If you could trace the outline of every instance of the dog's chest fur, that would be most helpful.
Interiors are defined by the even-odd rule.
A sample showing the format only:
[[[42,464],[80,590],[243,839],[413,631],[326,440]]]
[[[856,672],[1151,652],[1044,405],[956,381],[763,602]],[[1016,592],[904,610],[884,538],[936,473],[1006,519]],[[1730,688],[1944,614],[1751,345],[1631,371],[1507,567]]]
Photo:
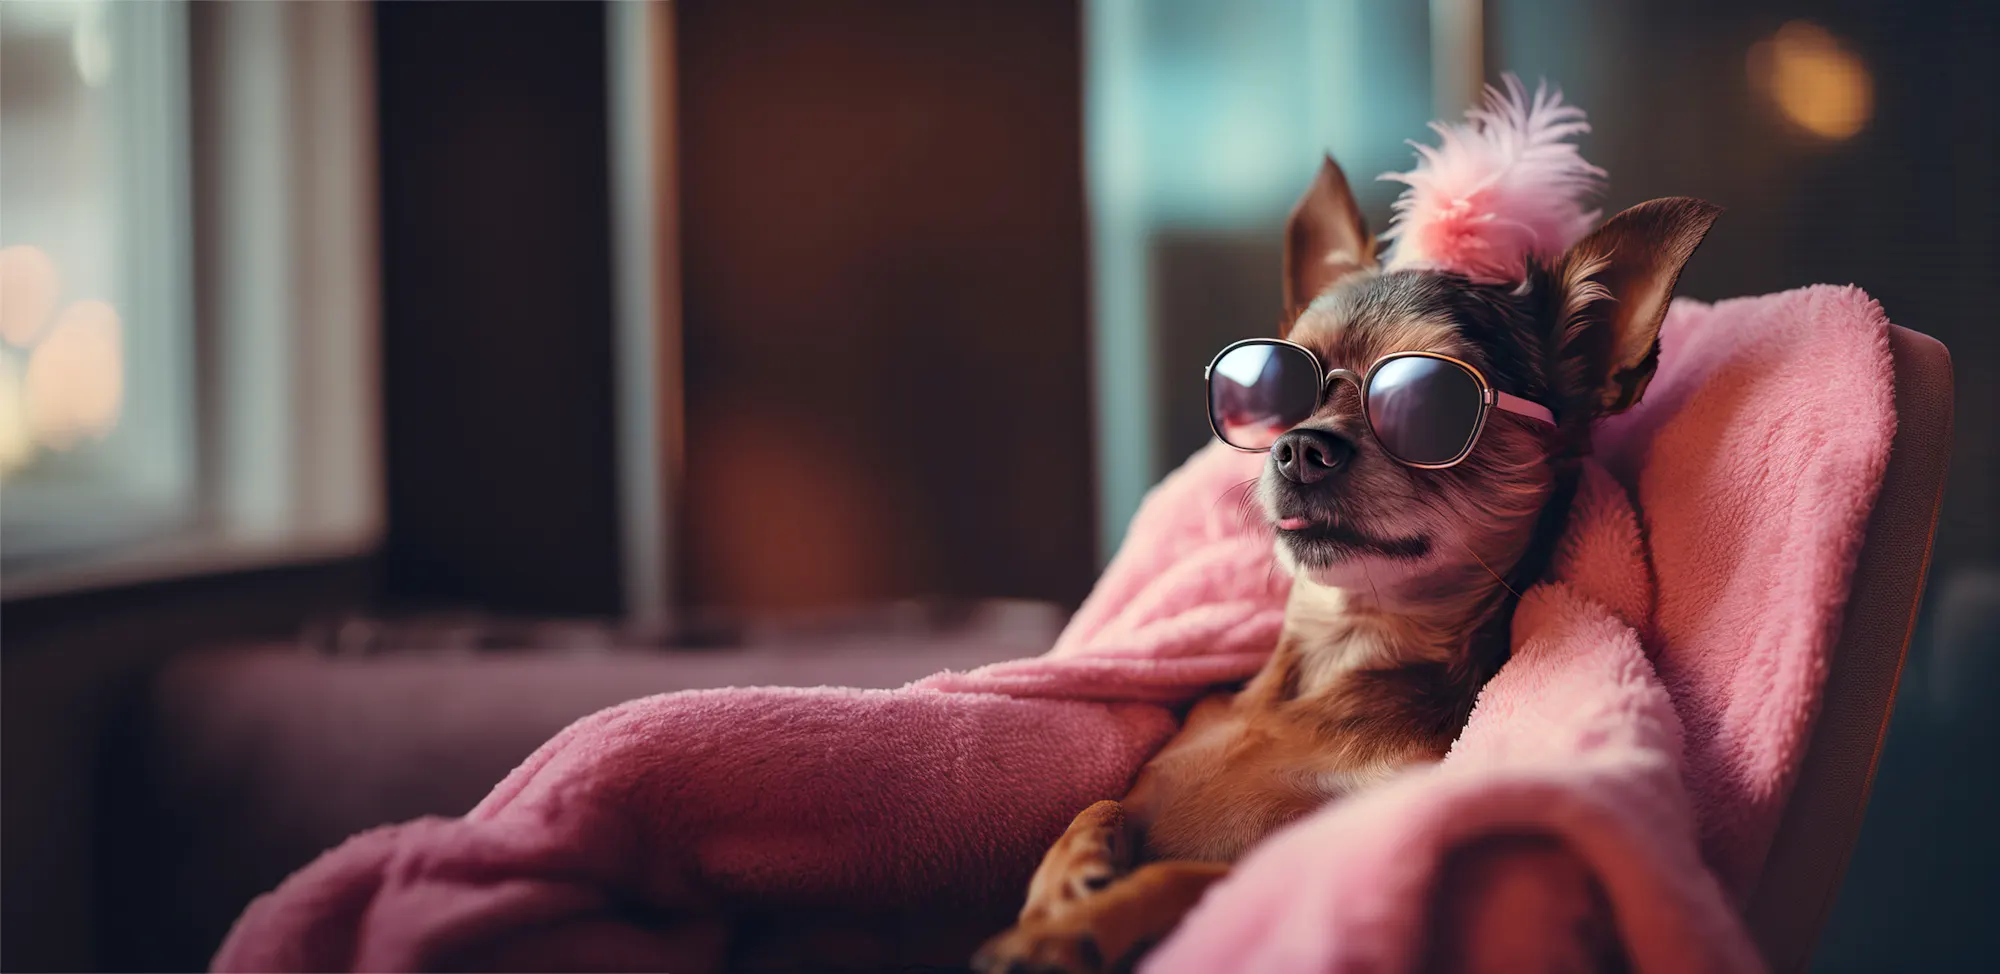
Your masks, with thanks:
[[[1144,858],[1231,861],[1271,831],[1342,795],[1384,779],[1410,765],[1439,761],[1462,727],[1480,681],[1451,664],[1451,653],[1429,644],[1422,629],[1404,619],[1357,610],[1334,599],[1295,599],[1288,610],[1286,632],[1269,662],[1239,693],[1211,695],[1193,707],[1181,733],[1147,765],[1125,805],[1143,824]]]

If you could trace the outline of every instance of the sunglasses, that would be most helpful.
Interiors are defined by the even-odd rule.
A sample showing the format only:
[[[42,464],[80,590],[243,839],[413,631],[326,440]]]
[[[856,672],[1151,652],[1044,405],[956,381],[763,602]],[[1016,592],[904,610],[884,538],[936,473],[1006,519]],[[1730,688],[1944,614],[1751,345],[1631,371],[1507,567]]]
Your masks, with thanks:
[[[1268,451],[1279,437],[1315,413],[1336,379],[1347,379],[1362,392],[1362,416],[1372,436],[1393,459],[1412,467],[1436,469],[1454,466],[1471,453],[1494,407],[1554,425],[1554,415],[1546,407],[1495,389],[1478,368],[1442,354],[1419,351],[1397,352],[1378,359],[1363,376],[1346,369],[1326,369],[1316,355],[1304,346],[1278,339],[1246,339],[1223,347],[1206,370],[1210,427],[1226,445],[1248,452]]]

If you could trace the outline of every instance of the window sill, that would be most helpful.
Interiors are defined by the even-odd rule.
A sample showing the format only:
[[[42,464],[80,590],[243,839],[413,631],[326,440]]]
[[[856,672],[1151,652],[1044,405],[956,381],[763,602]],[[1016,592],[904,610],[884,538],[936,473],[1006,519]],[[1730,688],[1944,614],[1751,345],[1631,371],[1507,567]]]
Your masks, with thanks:
[[[235,530],[193,529],[96,552],[78,552],[62,558],[37,558],[18,565],[8,565],[0,575],[0,602],[12,605],[18,602],[159,582],[357,558],[374,552],[380,540],[373,531],[311,534]]]

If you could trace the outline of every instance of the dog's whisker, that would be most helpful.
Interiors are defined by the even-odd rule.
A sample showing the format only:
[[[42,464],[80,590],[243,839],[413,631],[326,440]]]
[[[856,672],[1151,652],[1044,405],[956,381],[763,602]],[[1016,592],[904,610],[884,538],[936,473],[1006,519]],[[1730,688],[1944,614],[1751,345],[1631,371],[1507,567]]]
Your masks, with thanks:
[[[1245,490],[1237,503],[1237,514],[1240,526],[1250,530],[1269,526],[1268,518],[1254,490]]]
[[[1454,539],[1480,567],[1488,573],[1502,588],[1506,590],[1517,600],[1521,598],[1520,594],[1497,573],[1493,571],[1471,546],[1465,543],[1463,539],[1454,535]]]
[[[1368,568],[1368,564],[1365,560],[1362,564],[1364,575],[1369,581],[1371,592],[1377,606],[1381,606],[1381,598],[1372,576],[1372,571]]]
[[[1251,530],[1268,527],[1268,520],[1256,495],[1255,488],[1259,478],[1251,478],[1236,484],[1224,491],[1211,508],[1211,517],[1223,500],[1235,495],[1233,503],[1236,509],[1237,526],[1242,529]]]
[[[1209,513],[1211,518],[1224,501],[1230,499],[1231,495],[1237,495],[1236,504],[1240,507],[1249,495],[1248,488],[1256,484],[1258,478],[1252,478],[1233,485],[1220,493],[1210,506]]]

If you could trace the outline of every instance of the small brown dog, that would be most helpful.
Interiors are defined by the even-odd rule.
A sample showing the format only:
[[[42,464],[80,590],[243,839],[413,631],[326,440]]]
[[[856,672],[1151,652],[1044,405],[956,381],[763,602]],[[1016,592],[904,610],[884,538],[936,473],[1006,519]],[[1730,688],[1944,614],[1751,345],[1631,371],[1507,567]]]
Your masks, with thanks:
[[[1237,692],[1215,694],[1195,704],[1179,734],[1145,766],[1124,801],[1099,801],[1077,817],[1034,872],[1017,926],[990,940],[973,963],[982,972],[1124,969],[1166,934],[1238,857],[1268,833],[1332,800],[1444,755],[1468,718],[1478,691],[1504,661],[1516,595],[1539,578],[1564,521],[1591,423],[1637,403],[1658,362],[1658,332],[1678,275],[1720,210],[1698,199],[1662,198],[1622,211],[1554,260],[1528,260],[1523,283],[1489,284],[1434,270],[1383,271],[1342,172],[1329,158],[1290,218],[1286,239],[1284,340],[1233,344],[1210,367],[1211,416],[1218,436],[1237,448],[1270,450],[1254,499],[1276,531],[1276,557],[1295,577],[1279,644],[1261,671]]]

